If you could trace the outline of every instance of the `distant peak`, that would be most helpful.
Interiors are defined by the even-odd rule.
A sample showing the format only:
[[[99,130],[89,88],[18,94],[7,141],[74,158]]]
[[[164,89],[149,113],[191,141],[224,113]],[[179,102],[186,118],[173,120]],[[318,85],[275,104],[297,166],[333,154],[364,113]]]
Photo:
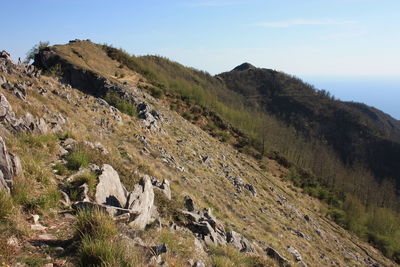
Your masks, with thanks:
[[[234,68],[233,71],[244,71],[250,69],[255,69],[256,67],[251,64],[246,62],[247,63],[244,63]]]

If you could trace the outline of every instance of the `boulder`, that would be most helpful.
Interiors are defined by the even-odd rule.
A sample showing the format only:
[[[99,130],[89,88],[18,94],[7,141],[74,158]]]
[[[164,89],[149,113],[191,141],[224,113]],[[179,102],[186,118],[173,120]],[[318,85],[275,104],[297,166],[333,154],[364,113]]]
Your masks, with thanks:
[[[0,190],[4,190],[9,193],[10,193],[10,190],[8,186],[6,181],[5,180],[2,172],[0,170]]]
[[[11,180],[13,175],[13,171],[12,162],[10,156],[8,152],[4,141],[2,137],[0,135],[0,170],[2,173],[5,180]]]
[[[184,199],[185,203],[185,207],[187,211],[191,212],[195,211],[195,206],[194,202],[189,196],[185,196]]]
[[[113,167],[107,164],[103,164],[101,171],[101,175],[99,177],[99,182],[96,188],[95,199],[95,203],[106,205],[123,208],[127,202],[127,192],[125,188],[122,184],[119,177],[118,173],[113,169]]]
[[[264,250],[267,256],[276,260],[278,263],[280,267],[285,267],[290,266],[289,260],[288,260],[277,252],[276,250],[271,247],[267,246]]]
[[[150,177],[146,174],[141,180],[135,187],[133,191],[129,193],[126,204],[126,208],[133,212],[138,214],[134,220],[130,223],[131,226],[135,226],[141,229],[144,229],[146,225],[154,221],[156,212],[154,204],[154,195],[153,186]]]
[[[164,179],[162,183],[159,183],[158,180],[153,177],[152,178],[152,183],[155,189],[160,190],[170,201],[171,199],[171,193],[170,184],[168,180],[166,179]]]
[[[251,253],[255,252],[255,250],[253,246],[245,237],[238,233],[234,231],[228,231],[227,234],[227,242],[232,245],[236,248],[241,252],[247,253]]]

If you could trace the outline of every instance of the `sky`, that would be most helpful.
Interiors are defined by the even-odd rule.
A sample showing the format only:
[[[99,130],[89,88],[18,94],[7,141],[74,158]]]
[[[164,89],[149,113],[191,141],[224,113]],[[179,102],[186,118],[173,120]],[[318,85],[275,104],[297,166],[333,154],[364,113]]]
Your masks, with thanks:
[[[110,0],[2,0],[0,48],[9,51],[14,58],[24,58],[27,51],[40,41],[48,41],[52,44],[65,43],[73,39],[90,39],[95,42],[111,44],[136,55],[155,54],[165,56],[180,63],[215,74],[232,69],[243,62],[249,62],[253,65],[282,71],[299,77],[321,89],[325,89],[341,99],[360,101],[379,108],[400,120],[400,108],[394,100],[400,98],[400,0],[198,0]]]

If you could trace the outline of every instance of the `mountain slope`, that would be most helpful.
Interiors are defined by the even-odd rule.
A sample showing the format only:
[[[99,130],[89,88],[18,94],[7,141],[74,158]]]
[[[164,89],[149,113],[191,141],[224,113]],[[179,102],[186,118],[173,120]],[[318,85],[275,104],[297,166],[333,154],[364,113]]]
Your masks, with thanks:
[[[119,223],[119,235],[110,245],[132,234],[148,247],[163,243],[167,244],[167,252],[160,257],[171,266],[186,266],[199,259],[209,266],[268,266],[282,264],[284,256],[291,264],[314,266],[371,266],[378,263],[384,266],[396,266],[371,246],[326,218],[326,205],[303,193],[283,178],[289,173],[288,169],[271,159],[266,159],[266,166],[261,167],[258,161],[203,131],[196,123],[192,123],[180,116],[165,99],[156,99],[136,86],[152,85],[140,74],[109,58],[103,48],[88,42],[75,42],[64,46],[50,47],[40,55],[44,69],[51,70],[59,63],[64,80],[74,86],[66,86],[54,78],[45,76],[31,77],[17,70],[1,72],[9,84],[25,84],[27,102],[2,87],[1,92],[8,100],[18,116],[22,116],[28,111],[51,125],[53,114],[61,114],[65,122],[58,124],[61,132],[69,131],[68,135],[84,146],[86,142],[101,143],[102,150],[90,155],[88,161],[97,165],[110,164],[119,174],[128,191],[135,189],[139,177],[150,175],[159,181],[169,179],[173,198],[170,203],[156,194],[155,201],[160,215],[158,224],[150,225],[147,230],[127,230],[124,223]],[[22,215],[15,214],[28,226],[27,218],[30,213],[41,213],[41,222],[47,228],[17,235],[12,231],[2,231],[2,240],[17,238],[16,258],[12,262],[25,260],[28,256],[55,263],[60,260],[72,265],[78,263],[82,253],[73,249],[80,243],[69,246],[67,241],[76,242],[70,227],[77,219],[68,208],[61,204],[54,205],[50,209],[44,206],[25,211],[26,203],[14,203],[22,209]],[[199,235],[192,234],[192,230],[180,221],[184,196],[190,196],[199,210],[210,207],[217,222],[228,232],[233,230],[245,237],[256,252],[239,254],[230,244],[216,246],[209,243]],[[24,142],[21,136],[5,129],[9,149],[21,157],[25,180],[33,183],[40,189],[46,182],[33,177],[22,151],[30,150],[36,153],[59,145],[65,147],[66,138],[64,134],[47,133],[52,141],[43,141],[43,133],[27,133],[32,138]],[[71,157],[61,158],[58,151],[53,151],[36,158],[45,172],[50,182],[73,197],[72,192],[64,189],[72,186],[68,181],[78,170],[71,168]],[[149,112],[130,115],[120,112],[102,100],[98,94],[123,111],[121,103],[138,107],[139,112],[144,103]],[[70,169],[65,173],[52,174],[50,162]],[[53,250],[55,243],[67,252],[60,254]],[[120,103],[109,97],[110,93],[117,93]],[[102,60],[101,68],[95,63],[94,54]],[[55,236],[53,242],[46,241],[44,234]],[[137,258],[136,264],[152,264]],[[15,242],[7,242],[9,249],[14,249]],[[116,71],[122,72],[125,77],[116,77]],[[16,199],[16,185],[11,196]],[[2,121],[3,127],[8,127],[7,121]],[[88,153],[85,147],[80,153]],[[197,252],[199,247],[206,252]],[[74,153],[74,149],[63,153]]]

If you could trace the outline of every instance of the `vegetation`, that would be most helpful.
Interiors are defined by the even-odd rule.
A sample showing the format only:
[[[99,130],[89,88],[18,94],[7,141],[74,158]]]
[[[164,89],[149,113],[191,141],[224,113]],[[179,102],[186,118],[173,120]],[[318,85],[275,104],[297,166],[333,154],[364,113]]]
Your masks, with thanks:
[[[163,57],[153,56],[136,57],[109,46],[102,46],[108,55],[130,69],[142,74],[155,87],[163,91],[169,98],[171,109],[178,111],[188,120],[197,123],[199,115],[206,119],[207,123],[200,126],[222,141],[229,141],[241,151],[253,155],[262,162],[265,155],[292,169],[287,178],[307,193],[328,203],[331,207],[330,214],[337,222],[373,243],[385,251],[390,247],[388,255],[395,259],[396,252],[394,235],[383,238],[381,234],[375,234],[371,227],[376,221],[368,218],[373,218],[376,210],[388,209],[400,226],[399,216],[397,212],[400,202],[393,182],[385,177],[378,179],[377,175],[385,174],[378,167],[366,168],[365,165],[377,166],[383,161],[390,164],[398,145],[390,141],[381,141],[389,137],[364,113],[371,112],[367,107],[337,101],[324,90],[319,91],[295,77],[283,73],[270,70],[234,71],[222,74],[216,78],[204,72],[182,66]],[[364,140],[374,140],[374,147],[380,144],[388,149],[388,155],[379,155],[379,160],[375,157],[371,160],[353,153],[361,153]],[[353,210],[349,199],[355,199],[363,206]],[[365,215],[364,220],[350,214],[361,209]],[[199,113],[193,110],[193,107],[203,110]],[[395,171],[397,167],[393,163],[390,168]]]
[[[137,110],[135,105],[129,101],[124,99],[116,92],[108,92],[104,98],[105,102],[106,101],[111,105],[115,107],[122,112],[128,115],[133,116],[137,116]]]
[[[212,266],[218,267],[222,267],[231,266],[231,267],[240,266],[258,267],[275,265],[271,259],[264,258],[256,255],[244,255],[231,246],[209,246],[212,262]]]
[[[79,170],[79,168],[88,166],[88,165],[90,162],[89,156],[84,149],[80,147],[76,147],[72,152],[73,153],[68,154],[67,159],[66,157],[67,163],[67,168],[73,170]]]
[[[24,61],[24,63],[28,64],[32,60],[34,60],[35,55],[39,53],[39,51],[43,49],[48,47],[49,46],[49,42],[47,41],[40,41],[39,43],[34,46],[27,52],[26,57]]]

